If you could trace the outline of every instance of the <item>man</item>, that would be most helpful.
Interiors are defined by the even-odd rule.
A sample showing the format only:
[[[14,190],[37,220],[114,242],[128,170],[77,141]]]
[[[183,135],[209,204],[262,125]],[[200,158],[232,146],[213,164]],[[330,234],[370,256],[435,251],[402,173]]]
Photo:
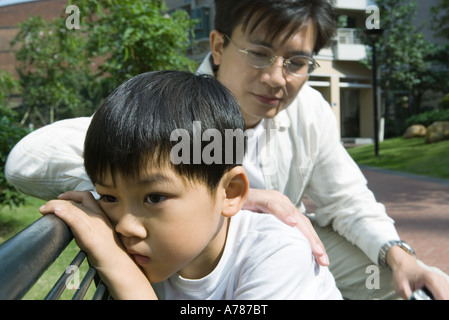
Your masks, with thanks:
[[[216,0],[216,13],[215,30],[210,34],[211,55],[205,59],[197,72],[213,74],[238,98],[246,127],[254,129],[248,140],[248,151],[244,166],[248,174],[251,188],[245,209],[271,213],[302,231],[311,243],[312,249],[320,265],[328,264],[344,297],[350,299],[391,298],[397,294],[407,299],[414,290],[426,286],[438,299],[449,299],[449,284],[443,275],[430,271],[417,262],[410,247],[400,240],[392,221],[386,214],[384,206],[377,203],[361,172],[340,144],[335,118],[328,104],[321,95],[306,84],[309,75],[316,66],[313,55],[329,42],[335,30],[333,7],[326,0]],[[90,120],[85,118],[55,124],[35,132],[18,144],[11,154],[6,169],[7,178],[23,192],[43,197],[53,197],[66,190],[94,190],[82,168],[82,146],[84,135]],[[366,287],[367,266],[381,264],[380,288],[372,291]],[[300,210],[302,195],[307,195],[318,207],[312,218],[314,230]],[[43,145],[53,134],[62,139],[49,145]],[[49,157],[55,151],[64,155]],[[321,246],[323,240],[327,255]],[[62,133],[66,128],[74,131]],[[65,145],[64,134],[69,141]]]

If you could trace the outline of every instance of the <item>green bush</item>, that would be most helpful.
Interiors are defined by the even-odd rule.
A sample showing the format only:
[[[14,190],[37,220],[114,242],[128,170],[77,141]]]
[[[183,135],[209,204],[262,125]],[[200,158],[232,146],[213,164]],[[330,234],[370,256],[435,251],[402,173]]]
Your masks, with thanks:
[[[7,158],[10,151],[18,141],[28,133],[27,130],[18,126],[14,123],[15,119],[13,112],[3,107],[0,107],[0,208],[7,205],[11,207],[20,205],[25,203],[25,196],[14,188],[11,184],[8,183],[5,177],[4,170]]]
[[[449,121],[449,109],[445,109],[443,110],[434,110],[422,113],[409,117],[406,121],[406,125],[407,127],[415,124],[421,124],[427,127],[436,121]]]
[[[448,109],[449,111],[449,93],[444,96],[444,97],[440,102],[440,106],[444,109]]]

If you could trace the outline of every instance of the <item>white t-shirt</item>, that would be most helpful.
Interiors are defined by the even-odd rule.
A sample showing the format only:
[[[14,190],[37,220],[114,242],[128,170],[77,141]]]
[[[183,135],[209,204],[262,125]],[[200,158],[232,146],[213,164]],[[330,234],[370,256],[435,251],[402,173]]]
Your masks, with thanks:
[[[313,257],[309,243],[297,229],[284,224],[271,215],[255,213],[243,210],[231,218],[224,252],[216,268],[208,275],[200,279],[186,279],[176,274],[164,281],[153,285],[157,295],[161,299],[171,300],[180,299],[207,299],[222,300],[245,299],[251,300],[266,299],[342,299],[341,295],[328,268],[319,266]]]

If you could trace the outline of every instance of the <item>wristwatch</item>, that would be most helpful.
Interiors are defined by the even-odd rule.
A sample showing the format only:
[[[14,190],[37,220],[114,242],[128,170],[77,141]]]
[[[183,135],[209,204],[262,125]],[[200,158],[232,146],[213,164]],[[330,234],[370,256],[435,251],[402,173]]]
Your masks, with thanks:
[[[405,242],[401,240],[391,240],[393,241],[389,241],[382,246],[379,252],[378,261],[379,265],[384,266],[389,268],[389,267],[386,261],[386,256],[389,250],[394,246],[398,246],[411,255],[411,256],[416,257],[414,250],[412,249],[410,245]]]

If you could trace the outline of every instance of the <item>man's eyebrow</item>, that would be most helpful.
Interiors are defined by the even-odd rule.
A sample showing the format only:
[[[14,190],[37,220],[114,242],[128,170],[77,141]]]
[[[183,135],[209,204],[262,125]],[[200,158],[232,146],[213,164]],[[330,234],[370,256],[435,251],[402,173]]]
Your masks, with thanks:
[[[272,49],[270,50],[274,50],[274,49],[271,43],[264,41],[266,40],[262,40],[255,38],[251,39],[249,39],[249,42],[252,44],[266,47]],[[289,54],[291,56],[306,56],[311,57],[313,56],[312,52],[305,51],[301,50],[293,50],[295,51],[290,51]]]

